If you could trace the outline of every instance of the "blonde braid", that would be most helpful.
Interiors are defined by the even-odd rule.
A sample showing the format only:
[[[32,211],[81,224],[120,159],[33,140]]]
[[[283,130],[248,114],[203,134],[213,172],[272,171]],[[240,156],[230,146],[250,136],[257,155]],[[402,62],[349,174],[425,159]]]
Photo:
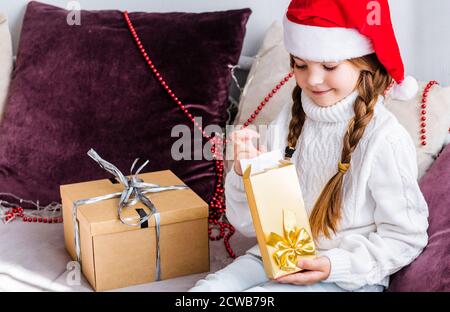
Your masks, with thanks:
[[[343,148],[340,161],[337,166],[337,172],[328,182],[323,189],[315,204],[310,216],[310,221],[313,237],[317,238],[322,233],[330,239],[332,230],[335,234],[342,214],[343,180],[344,176],[350,167],[351,157],[362,137],[365,131],[366,127],[374,116],[374,109],[379,97],[389,85],[392,79],[374,54],[351,60],[351,62],[362,69],[357,85],[358,96],[355,101],[354,107],[355,115],[350,122],[343,140]],[[301,88],[295,87],[293,94],[294,104],[292,110],[292,118],[289,127],[288,144],[294,148],[300,135],[306,117],[301,104]],[[291,66],[293,61],[291,57]]]
[[[361,139],[367,126],[373,117],[374,113],[374,109],[378,99],[379,94],[374,86],[380,83],[376,81],[378,75],[364,70],[361,74],[357,85],[357,89],[359,94],[355,101],[354,108],[355,115],[350,122],[343,141],[343,148],[340,161],[337,172],[329,181],[325,186],[316,202],[310,217],[313,237],[317,237],[322,232],[327,238],[331,237],[330,229],[335,234],[340,220],[342,212],[343,188],[343,178],[348,169],[349,169],[352,155]]]
[[[289,147],[295,148],[297,141],[300,136],[306,117],[302,104],[301,99],[301,95],[302,89],[298,86],[296,86],[293,91],[292,96],[293,100],[292,113],[292,117],[289,125],[288,144]]]

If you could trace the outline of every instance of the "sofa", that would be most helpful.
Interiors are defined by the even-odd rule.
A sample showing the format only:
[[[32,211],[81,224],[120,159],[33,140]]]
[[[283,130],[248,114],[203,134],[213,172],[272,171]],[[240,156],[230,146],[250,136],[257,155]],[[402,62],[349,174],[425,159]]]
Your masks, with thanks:
[[[167,96],[159,86],[148,87],[145,82],[148,76],[147,67],[126,26],[122,22],[121,11],[83,11],[80,21],[89,27],[74,31],[71,44],[54,38],[64,35],[59,24],[45,25],[41,17],[66,17],[68,10],[33,1],[27,5],[15,68],[12,72],[12,46],[0,50],[0,67],[5,73],[0,72],[0,158],[0,205],[3,194],[15,192],[21,198],[32,198],[48,205],[59,196],[58,185],[108,177],[106,172],[92,165],[82,152],[95,143],[122,168],[127,169],[135,156],[153,157],[150,162],[152,170],[171,169],[209,203],[214,195],[217,168],[210,161],[184,162],[165,161],[167,155],[163,147],[170,143],[149,132],[141,133],[147,119],[160,124],[161,135],[170,136],[170,129],[163,124],[185,123],[185,116],[175,107],[166,108]],[[256,55],[250,58],[241,53],[250,11],[245,8],[195,16],[211,28],[222,21],[222,42],[209,38],[218,30],[199,32],[199,25],[191,22],[193,17],[180,12],[175,15],[130,13],[141,39],[158,43],[154,48],[155,63],[167,76],[166,81],[186,102],[184,106],[196,115],[204,116],[206,123],[216,123],[222,126],[244,124],[262,99],[289,71],[286,53],[282,48],[280,24],[274,23],[268,29]],[[420,258],[393,276],[391,291],[450,291],[450,278],[447,271],[450,261],[448,249],[450,219],[443,211],[450,202],[446,194],[450,188],[450,133],[450,87],[432,85],[429,98],[433,104],[429,110],[428,143],[426,148],[420,147],[414,104],[420,101],[429,82],[424,81],[414,103],[402,104],[391,101],[389,106],[417,142],[420,185],[430,206],[430,244]],[[63,223],[25,222],[19,219],[0,223],[0,291],[94,291],[65,250]],[[114,291],[186,291],[209,272],[191,275],[118,289]],[[256,120],[255,125],[270,124],[291,94],[286,86],[282,92],[278,92]],[[210,240],[210,273],[218,270],[232,262],[222,240]],[[237,257],[256,244],[256,240],[235,232],[229,242]],[[149,26],[165,25],[170,20],[176,20],[166,32],[189,26],[196,31],[180,35],[172,42]],[[0,40],[10,40],[5,15],[0,15]],[[202,42],[202,62],[209,64],[208,71],[199,69],[195,43]],[[193,44],[180,54],[178,43],[184,37]],[[147,106],[139,106],[149,97],[155,104],[140,118]],[[224,63],[212,69],[215,52]],[[171,62],[156,57],[163,54],[175,55]],[[415,283],[420,275],[427,276],[425,285]],[[135,144],[136,139],[148,138],[149,144]],[[125,85],[132,91],[126,94],[119,87]],[[117,137],[120,144],[107,141],[112,136]],[[230,162],[225,162],[224,171],[230,170]],[[125,51],[124,55],[117,59],[115,53]],[[107,44],[119,49],[104,49]],[[189,56],[189,62],[182,59],[182,55]],[[176,77],[183,77],[183,83],[177,81]],[[198,38],[198,32],[207,37]],[[129,126],[136,121],[136,127]],[[427,266],[434,259],[433,266]],[[70,58],[77,60],[69,63]]]

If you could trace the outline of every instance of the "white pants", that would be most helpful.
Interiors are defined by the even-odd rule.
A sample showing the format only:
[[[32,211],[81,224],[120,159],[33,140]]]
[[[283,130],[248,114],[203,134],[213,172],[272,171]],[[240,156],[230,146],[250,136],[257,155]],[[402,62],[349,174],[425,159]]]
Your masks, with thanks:
[[[311,285],[303,285],[283,284],[269,280],[266,275],[261,259],[251,254],[246,254],[239,257],[223,269],[208,275],[204,279],[197,281],[196,285],[187,291],[192,292],[239,292],[243,291],[256,292],[323,292],[341,292],[348,291],[332,283],[327,283],[321,282]],[[377,292],[384,291],[384,287],[380,285],[368,285],[354,291]]]

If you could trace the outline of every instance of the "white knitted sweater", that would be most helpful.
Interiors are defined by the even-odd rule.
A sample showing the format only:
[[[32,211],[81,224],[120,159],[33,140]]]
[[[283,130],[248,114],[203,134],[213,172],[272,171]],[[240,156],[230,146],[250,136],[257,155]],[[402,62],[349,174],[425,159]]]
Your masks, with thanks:
[[[381,96],[376,104],[374,116],[366,128],[364,134],[352,156],[350,168],[344,177],[342,217],[337,233],[330,240],[320,235],[317,245],[319,255],[328,256],[331,262],[331,274],[325,282],[333,282],[346,289],[351,290],[367,285],[380,284],[387,287],[389,283],[389,276],[414,260],[427,244],[428,208],[417,182],[418,171],[415,147],[410,136],[393,115],[385,107]],[[349,121],[354,115],[353,105],[358,94],[357,90],[331,107],[319,107],[303,92],[302,103],[307,117],[292,160],[296,166],[307,212],[310,214],[316,199],[327,182],[337,171],[343,144],[343,138]],[[235,228],[246,236],[255,236],[254,229],[241,176],[232,169],[227,175],[225,183],[225,190],[227,209],[227,218]],[[288,126],[291,118],[292,103],[284,106],[279,115],[272,123],[267,136],[269,150],[284,149],[287,143]],[[259,248],[256,246],[247,252],[259,254]]]

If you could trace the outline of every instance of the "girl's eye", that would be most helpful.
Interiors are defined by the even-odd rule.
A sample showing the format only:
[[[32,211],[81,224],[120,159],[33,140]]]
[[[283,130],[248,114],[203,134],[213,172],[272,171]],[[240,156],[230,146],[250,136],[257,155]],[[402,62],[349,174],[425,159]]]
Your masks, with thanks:
[[[326,66],[324,66],[324,69],[328,71],[332,71],[336,69],[338,67],[336,66],[332,67]]]
[[[302,70],[306,68],[308,66],[304,65],[300,65],[296,64],[295,67],[296,68]]]

